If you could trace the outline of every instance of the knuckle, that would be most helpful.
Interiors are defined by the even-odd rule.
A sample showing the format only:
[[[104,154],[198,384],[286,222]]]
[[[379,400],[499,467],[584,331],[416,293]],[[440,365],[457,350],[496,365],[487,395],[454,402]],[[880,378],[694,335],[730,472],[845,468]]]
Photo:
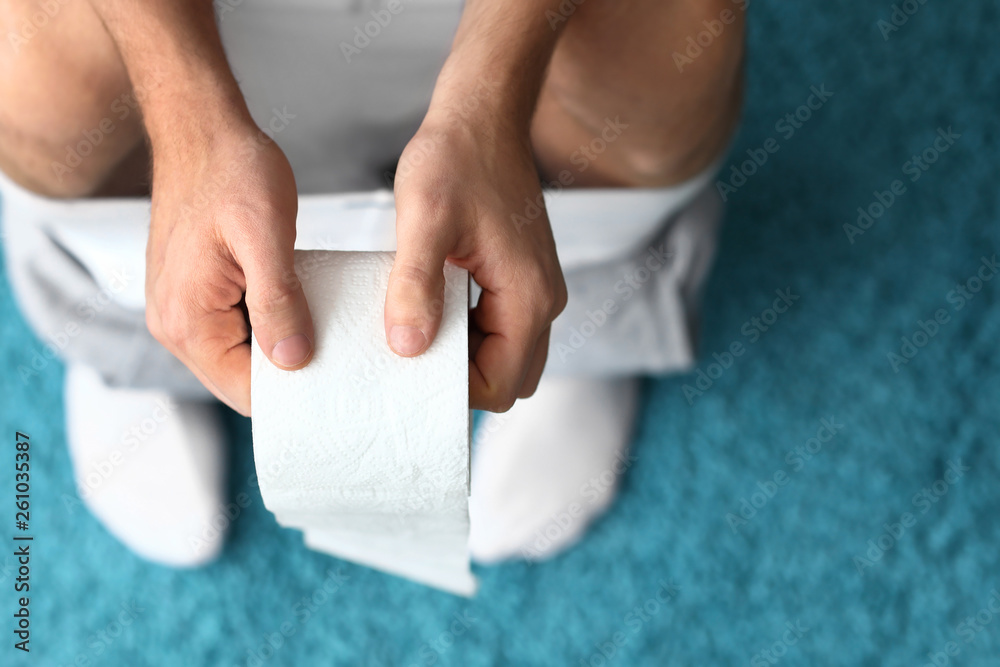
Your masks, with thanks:
[[[160,332],[163,340],[168,344],[181,348],[189,338],[191,331],[188,319],[178,308],[168,308],[160,315]]]
[[[568,297],[566,285],[561,273],[549,274],[540,269],[530,279],[531,283],[535,285],[534,294],[534,306],[533,310],[537,316],[548,324],[562,312],[566,305]]]
[[[181,306],[177,301],[172,300],[162,304],[160,319],[160,327],[165,338],[174,343],[179,343],[186,339],[191,330],[189,323],[189,319],[184,312]]]
[[[218,203],[215,216],[222,226],[224,236],[229,239],[238,256],[251,258],[255,264],[265,265],[275,247],[294,245],[295,225],[295,213],[284,209],[276,202],[264,200],[247,201],[241,198],[228,198]]]
[[[513,406],[517,398],[516,392],[510,392],[498,397],[497,404],[497,408],[495,411],[499,413],[503,413],[509,411]]]
[[[434,280],[431,274],[424,268],[411,264],[407,264],[394,267],[392,272],[394,281],[406,285],[423,286]]]
[[[415,224],[421,227],[428,226],[434,222],[449,219],[454,208],[450,199],[441,191],[445,188],[427,187],[414,188],[400,197],[399,210],[402,224],[411,225]]]
[[[288,290],[294,292],[302,287],[302,283],[296,270],[291,267],[283,269],[280,274],[279,279],[282,285]],[[308,267],[305,271],[303,277],[308,278],[310,271],[315,267]]]
[[[518,395],[518,399],[524,399],[529,398],[534,395],[537,389],[537,384],[529,387],[524,388],[520,391]]]
[[[512,386],[507,385],[494,387],[485,398],[486,410],[497,413],[504,413],[511,409],[518,397],[517,392]]]
[[[146,319],[148,328],[156,340],[170,349],[184,349],[195,330],[194,323],[191,313],[188,292],[184,287],[162,281],[153,289],[153,299],[147,306]]]
[[[564,310],[568,302],[568,291],[564,279],[560,273],[553,292],[553,303],[551,304],[550,313],[551,318],[554,319]]]
[[[183,340],[186,332],[182,322],[178,301],[161,283],[153,292],[153,298],[147,306],[146,315],[147,327],[155,339],[165,346],[171,347]]]
[[[216,203],[217,208],[216,217],[241,235],[259,234],[265,221],[276,219],[276,211],[272,210],[262,202],[250,202],[242,197],[234,196],[226,196]]]
[[[151,304],[147,306],[145,314],[145,321],[148,330],[155,340],[163,344],[165,337],[161,325],[158,311]]]
[[[556,296],[552,290],[544,289],[537,294],[536,310],[538,318],[542,320],[546,323],[552,318],[552,314],[556,307]]]
[[[292,310],[296,303],[296,292],[292,286],[282,281],[258,287],[251,294],[248,290],[247,297],[247,305],[249,309],[265,315],[279,314]]]
[[[391,278],[394,290],[397,294],[402,290],[408,292],[415,292],[421,296],[430,297],[437,295],[439,283],[443,281],[443,271],[440,277],[419,266],[411,264],[406,264],[393,267]]]
[[[167,348],[173,348],[184,339],[184,333],[179,312],[180,305],[176,287],[170,280],[161,279],[147,286],[147,305],[145,315],[147,328],[155,339]]]

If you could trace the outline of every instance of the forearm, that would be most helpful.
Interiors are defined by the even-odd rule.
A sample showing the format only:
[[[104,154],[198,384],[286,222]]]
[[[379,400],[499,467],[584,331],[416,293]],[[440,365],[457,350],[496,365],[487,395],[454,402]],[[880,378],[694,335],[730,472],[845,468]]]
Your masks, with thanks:
[[[511,124],[512,130],[527,133],[548,64],[565,21],[550,21],[550,16],[558,16],[559,0],[469,0],[466,4],[449,57],[437,81],[430,109],[431,116],[474,108],[493,114],[497,122]]]
[[[155,153],[179,147],[181,138],[211,140],[211,133],[249,120],[249,115],[237,83],[227,62],[216,24],[211,2],[204,0],[147,0],[140,2],[125,0],[90,0],[119,49],[143,112],[144,121]]]

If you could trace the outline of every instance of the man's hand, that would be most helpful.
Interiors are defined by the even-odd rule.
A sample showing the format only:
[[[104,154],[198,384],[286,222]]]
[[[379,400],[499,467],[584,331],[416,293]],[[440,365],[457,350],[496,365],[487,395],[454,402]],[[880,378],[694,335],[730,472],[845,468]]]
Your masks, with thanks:
[[[511,212],[522,212],[526,202],[541,201],[540,185],[527,141],[513,128],[505,128],[501,122],[452,114],[442,117],[430,113],[401,156],[395,183],[397,214],[397,254],[389,282],[385,312],[386,335],[392,349],[405,357],[421,353],[430,345],[440,324],[444,294],[443,266],[446,259],[469,270],[484,291],[471,315],[470,368],[470,404],[474,408],[503,412],[517,399],[533,394],[547,359],[549,325],[565,305],[566,291],[548,221],[543,215],[521,228],[512,223]]]
[[[210,141],[203,141],[187,132],[174,149],[163,149],[155,154],[151,227],[147,249],[146,318],[150,333],[190,368],[203,384],[232,408],[247,416],[250,411],[250,351],[246,314],[262,350],[279,368],[296,369],[306,365],[312,353],[313,328],[305,297],[294,272],[293,255],[297,206],[296,187],[290,166],[280,149],[249,121],[232,128],[212,128]]]
[[[401,156],[395,182],[397,217],[397,255],[390,278],[385,311],[386,336],[392,348],[404,357],[421,353],[431,344],[440,323],[444,283],[442,268],[446,259],[469,270],[484,291],[471,315],[470,366],[470,403],[473,408],[501,411],[534,392],[545,365],[550,325],[566,304],[566,290],[544,206],[528,134],[535,104],[559,32],[549,25],[545,12],[554,1],[506,2],[468,0],[451,53],[439,77],[427,117]],[[529,225],[517,225],[514,215],[524,218],[528,204],[544,210]]]
[[[147,247],[146,318],[151,333],[184,363],[219,398],[246,416],[250,411],[250,350],[246,316],[262,349],[277,366],[292,369],[306,365],[312,354],[313,328],[304,295],[293,269],[297,193],[291,168],[278,146],[255,126],[223,51],[211,3],[200,0],[147,0],[139,7],[126,0],[90,0],[118,47],[142,109],[153,157],[151,230]]]
[[[147,250],[147,321],[151,332],[188,366],[212,392],[243,414],[249,414],[249,347],[244,308],[263,351],[280,367],[297,368],[307,364],[312,352],[313,326],[292,264],[297,196],[289,164],[275,144],[261,140],[225,58],[210,4],[196,0],[148,0],[138,12],[125,0],[90,0],[117,44],[141,103],[154,161],[151,234]],[[559,1],[499,2],[468,0],[450,57],[435,87],[430,113],[401,158],[396,186],[398,249],[386,303],[386,334],[392,348],[402,355],[419,354],[431,344],[440,322],[444,262],[447,258],[469,269],[484,291],[472,318],[478,334],[471,343],[470,400],[473,407],[501,410],[534,391],[546,359],[549,325],[565,304],[565,288],[545,215],[518,230],[511,216],[524,210],[526,201],[540,202],[540,189],[528,138],[535,102],[559,31],[548,24],[545,12]],[[481,83],[483,95],[471,113],[455,112]]]

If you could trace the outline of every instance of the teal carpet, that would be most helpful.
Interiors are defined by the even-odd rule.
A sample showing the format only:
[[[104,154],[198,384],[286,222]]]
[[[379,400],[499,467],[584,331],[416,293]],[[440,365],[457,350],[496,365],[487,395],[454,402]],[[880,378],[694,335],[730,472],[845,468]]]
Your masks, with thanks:
[[[700,373],[648,380],[632,466],[619,501],[579,547],[547,564],[480,568],[482,593],[470,602],[305,550],[298,533],[278,528],[247,479],[252,471],[249,423],[232,417],[232,496],[248,494],[221,561],[198,572],[174,572],[134,558],[77,505],[62,428],[61,369],[56,363],[24,384],[12,370],[40,347],[20,318],[5,285],[0,290],[0,335],[3,454],[0,476],[4,521],[12,521],[14,430],[31,433],[34,461],[30,661],[12,648],[15,558],[0,556],[1,664],[74,665],[867,665],[1000,665],[1000,361],[1000,282],[983,261],[1000,255],[1000,191],[997,181],[1000,98],[1000,4],[901,1],[919,10],[885,40],[876,21],[891,18],[890,2],[795,3],[760,0],[751,11],[748,98],[744,126],[723,175],[730,182],[733,165],[751,175],[728,195],[730,207],[718,261],[707,295]],[[790,121],[815,87],[833,95]],[[771,312],[776,290],[790,290],[786,312]]]

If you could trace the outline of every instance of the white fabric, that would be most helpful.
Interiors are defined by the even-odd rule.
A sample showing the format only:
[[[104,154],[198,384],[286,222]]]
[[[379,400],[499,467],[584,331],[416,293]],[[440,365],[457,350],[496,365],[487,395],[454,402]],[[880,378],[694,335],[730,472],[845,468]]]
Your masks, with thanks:
[[[583,535],[590,522],[610,505],[621,476],[632,466],[627,449],[637,407],[638,379],[606,380],[583,378],[555,378],[543,376],[534,396],[518,401],[508,413],[485,415],[475,434],[470,507],[472,526],[470,549],[474,560],[486,564],[514,558],[541,560],[554,556],[575,543]]]
[[[620,259],[654,238],[666,219],[689,203],[715,174],[715,165],[678,186],[650,189],[589,189],[546,191],[544,197],[563,270]],[[44,221],[48,231],[79,258],[102,287],[118,289],[115,277],[123,271],[140,277],[145,275],[145,251],[149,222],[149,200],[145,198],[124,198],[57,200],[38,196],[16,185],[0,171],[0,187],[8,217]],[[365,251],[395,251],[395,208],[392,191],[385,189],[368,192],[319,195],[300,195],[295,248],[300,250],[315,249]],[[138,309],[145,308],[144,281],[140,278],[116,293],[121,304]]]
[[[181,402],[162,392],[106,388],[95,371],[79,364],[68,366],[65,385],[66,431],[78,491],[87,507],[116,538],[142,557],[172,567],[192,567],[212,561],[220,552],[228,523],[233,517],[225,502],[223,492],[225,473],[224,439],[215,404]]]
[[[231,11],[220,11],[226,0],[215,3],[222,40],[252,115],[258,123],[272,133],[289,158],[301,193],[319,193],[369,190],[388,185],[383,174],[392,167],[407,141],[413,136],[426,111],[437,75],[447,56],[462,10],[461,1],[400,0],[396,14],[374,2],[321,2],[247,1]]]

